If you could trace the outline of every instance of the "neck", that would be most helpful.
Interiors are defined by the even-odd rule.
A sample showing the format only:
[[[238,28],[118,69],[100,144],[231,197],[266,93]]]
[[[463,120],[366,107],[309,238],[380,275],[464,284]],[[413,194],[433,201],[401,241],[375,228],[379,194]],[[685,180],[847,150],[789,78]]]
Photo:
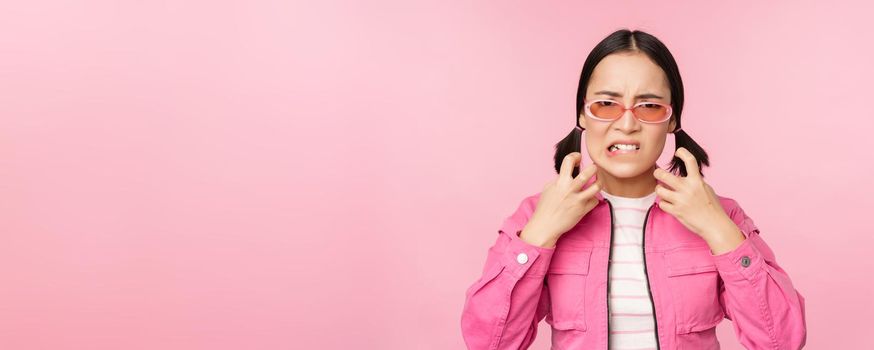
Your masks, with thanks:
[[[653,174],[656,167],[654,166],[649,170],[635,177],[629,178],[618,178],[613,176],[601,169],[598,170],[597,175],[598,179],[602,182],[602,190],[612,195],[622,197],[637,198],[646,196],[652,193],[655,189],[657,182]]]

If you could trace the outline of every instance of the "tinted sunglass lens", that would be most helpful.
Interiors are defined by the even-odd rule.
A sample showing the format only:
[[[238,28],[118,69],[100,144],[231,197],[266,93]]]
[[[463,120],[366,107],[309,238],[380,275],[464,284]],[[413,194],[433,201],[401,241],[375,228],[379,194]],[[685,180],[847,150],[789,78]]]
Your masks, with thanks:
[[[663,120],[667,113],[667,107],[657,104],[650,103],[648,104],[643,104],[639,106],[634,109],[635,114],[640,118],[645,121],[653,122],[657,122]]]
[[[613,119],[621,115],[624,110],[620,104],[614,102],[604,101],[594,102],[590,107],[590,110],[595,117],[606,119]]]

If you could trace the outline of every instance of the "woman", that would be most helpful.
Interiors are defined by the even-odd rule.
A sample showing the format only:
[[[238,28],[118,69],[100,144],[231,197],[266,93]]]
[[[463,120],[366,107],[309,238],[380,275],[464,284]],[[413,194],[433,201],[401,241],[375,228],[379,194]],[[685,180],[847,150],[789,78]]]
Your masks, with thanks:
[[[556,179],[547,183],[541,192],[523,199],[517,210],[503,222],[496,242],[489,250],[481,278],[468,288],[461,321],[464,339],[469,349],[526,349],[533,341],[542,318],[552,326],[553,349],[719,349],[715,328],[724,318],[731,319],[738,341],[749,349],[799,349],[806,341],[804,302],[752,220],[733,199],[717,195],[704,180],[700,167],[709,165],[707,154],[680,126],[684,90],[676,62],[667,48],[656,37],[641,31],[618,30],[599,43],[589,55],[583,67],[577,95],[576,128],[556,146]],[[668,133],[674,134],[677,150],[668,171],[656,165]],[[593,163],[578,171],[583,131],[586,149]]]

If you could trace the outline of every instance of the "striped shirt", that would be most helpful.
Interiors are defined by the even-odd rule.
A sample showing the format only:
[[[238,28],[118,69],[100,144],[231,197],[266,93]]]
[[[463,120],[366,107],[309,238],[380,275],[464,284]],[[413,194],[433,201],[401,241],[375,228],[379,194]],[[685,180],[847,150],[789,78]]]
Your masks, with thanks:
[[[602,196],[611,201],[614,212],[612,251],[612,259],[609,264],[610,274],[609,316],[610,330],[610,349],[635,350],[655,350],[657,346],[655,335],[655,324],[643,261],[643,226],[647,210],[655,202],[656,192],[640,198],[619,197],[601,191]]]

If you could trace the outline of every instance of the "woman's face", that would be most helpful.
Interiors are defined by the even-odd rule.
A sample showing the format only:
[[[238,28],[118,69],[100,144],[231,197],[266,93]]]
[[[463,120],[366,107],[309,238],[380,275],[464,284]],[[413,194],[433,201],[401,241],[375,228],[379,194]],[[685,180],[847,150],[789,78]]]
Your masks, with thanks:
[[[592,119],[586,116],[584,110],[580,116],[580,125],[585,128],[584,136],[589,156],[601,169],[616,178],[631,178],[650,172],[663,151],[667,133],[673,129],[675,124],[673,116],[669,121],[656,124],[639,122],[629,110],[616,120],[607,122]],[[628,108],[641,101],[659,102],[670,105],[671,101],[669,84],[664,72],[643,53],[615,53],[607,56],[598,63],[590,79],[586,95],[586,101],[605,99],[620,102]],[[639,150],[611,152],[607,148],[616,143],[630,143],[639,143]]]

